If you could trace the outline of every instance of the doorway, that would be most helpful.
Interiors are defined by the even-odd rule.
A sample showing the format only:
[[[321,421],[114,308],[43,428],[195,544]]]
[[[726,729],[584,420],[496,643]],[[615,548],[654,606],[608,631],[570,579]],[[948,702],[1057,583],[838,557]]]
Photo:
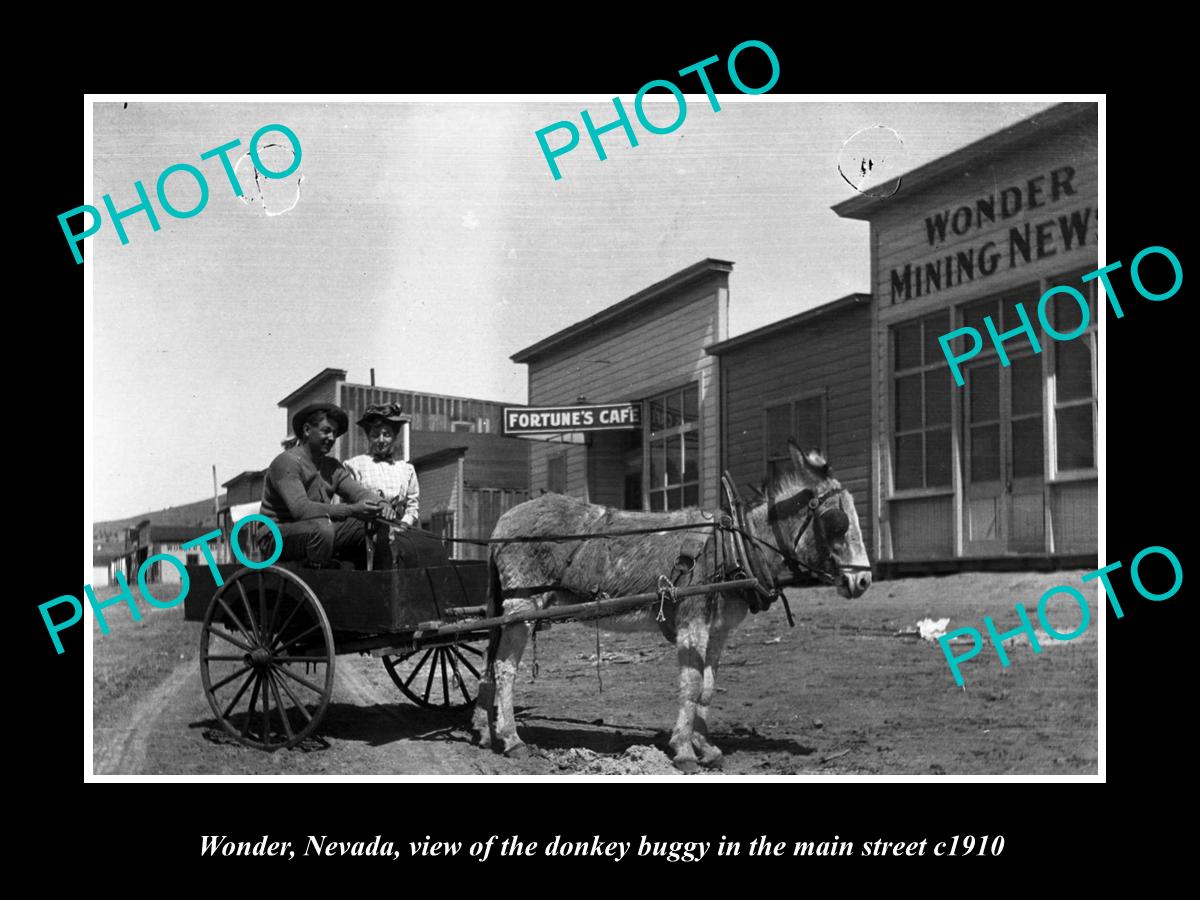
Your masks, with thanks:
[[[1010,357],[1010,366],[1002,367],[996,357],[966,366],[963,422],[964,548],[967,555],[1006,553],[1045,552],[1044,418],[1042,356],[1030,353]]]

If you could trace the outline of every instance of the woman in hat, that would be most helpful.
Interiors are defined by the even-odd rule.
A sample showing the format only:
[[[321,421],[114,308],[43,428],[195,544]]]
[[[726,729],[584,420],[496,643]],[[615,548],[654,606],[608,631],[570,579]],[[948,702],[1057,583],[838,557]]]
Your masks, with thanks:
[[[419,517],[419,484],[415,470],[407,461],[396,458],[397,443],[402,423],[406,421],[399,404],[390,403],[369,406],[357,423],[367,435],[369,452],[347,460],[345,465],[360,483],[378,493],[394,511],[398,527],[404,529],[416,527]]]

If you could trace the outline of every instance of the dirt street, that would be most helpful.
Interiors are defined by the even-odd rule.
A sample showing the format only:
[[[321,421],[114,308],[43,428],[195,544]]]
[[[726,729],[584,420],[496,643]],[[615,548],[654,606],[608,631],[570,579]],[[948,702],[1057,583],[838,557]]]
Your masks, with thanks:
[[[1057,583],[1081,587],[1079,570],[1053,573],[968,574],[878,582],[861,598],[850,601],[825,588],[789,592],[797,626],[790,630],[780,606],[746,620],[724,653],[711,715],[712,740],[725,751],[724,769],[694,777],[740,774],[1095,774],[1097,761],[1097,612],[1092,585],[1083,590],[1092,602],[1092,626],[1070,643],[1044,640],[1039,655],[1023,640],[1011,642],[1011,666],[1004,670],[990,646],[963,667],[966,689],[957,688],[938,643],[899,633],[925,618],[950,618],[949,628],[982,627],[982,616],[991,614],[1002,631],[1018,625],[1012,603],[1020,599],[1032,613],[1040,594]],[[595,629],[583,624],[557,625],[537,636],[537,680],[531,680],[532,650],[523,659],[516,695],[519,728],[532,753],[524,760],[509,760],[469,744],[466,714],[448,715],[417,708],[400,694],[376,657],[338,656],[335,691],[317,740],[272,755],[241,747],[219,728],[202,692],[198,668],[199,624],[184,622],[182,609],[145,611],[142,623],[130,623],[123,607],[110,607],[110,635],[94,634],[94,758],[96,774],[349,774],[450,776],[540,774],[680,775],[670,766],[666,737],[675,717],[678,673],[674,648],[657,635],[600,635],[601,665],[597,678]],[[1058,598],[1052,619],[1064,633],[1074,629],[1080,616],[1070,599]]]

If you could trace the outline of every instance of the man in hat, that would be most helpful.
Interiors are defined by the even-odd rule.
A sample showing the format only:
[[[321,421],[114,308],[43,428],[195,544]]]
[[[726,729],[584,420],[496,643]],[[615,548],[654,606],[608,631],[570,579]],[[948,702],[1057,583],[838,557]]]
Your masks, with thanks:
[[[280,561],[303,560],[320,567],[336,560],[348,560],[363,568],[365,564],[365,521],[380,515],[382,505],[376,493],[360,484],[342,463],[328,455],[338,437],[348,429],[348,415],[332,403],[319,402],[306,405],[293,416],[292,425],[297,445],[281,453],[271,462],[264,484],[261,512],[278,524],[284,541]],[[263,537],[263,549],[268,557],[273,551],[273,539],[268,531]],[[345,502],[331,503],[335,494]]]
[[[416,527],[419,517],[419,484],[415,469],[405,460],[396,458],[397,444],[402,424],[406,421],[399,404],[390,403],[369,406],[357,423],[367,435],[369,452],[347,460],[345,465],[362,485],[375,491],[386,504],[383,509],[382,518],[397,521],[393,529],[401,532]],[[381,540],[376,542],[376,554],[382,553],[387,546],[393,559],[379,559],[375,568],[386,568],[394,564],[397,556],[396,548],[389,547],[385,534],[380,534]]]

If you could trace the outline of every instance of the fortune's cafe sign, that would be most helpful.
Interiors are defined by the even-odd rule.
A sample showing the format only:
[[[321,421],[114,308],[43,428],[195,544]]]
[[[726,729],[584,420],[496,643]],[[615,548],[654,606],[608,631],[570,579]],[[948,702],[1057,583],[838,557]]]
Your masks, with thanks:
[[[1077,195],[1076,172],[1072,166],[1064,166],[959,206],[940,209],[924,219],[924,236],[934,251],[951,242],[955,246],[933,259],[914,262],[890,270],[889,287],[890,303],[904,302],[992,275],[1002,268],[1014,269],[1034,261],[1070,252],[1096,243],[1097,211],[1090,206],[1070,206],[1071,200]],[[974,244],[959,240],[975,232],[984,232],[992,239]],[[1008,226],[1006,234],[999,231],[1007,221],[1024,214],[1028,220]]]
[[[519,408],[504,408],[503,433],[507,435],[523,435],[634,429],[641,427],[641,403],[616,403],[610,404],[556,407]]]

